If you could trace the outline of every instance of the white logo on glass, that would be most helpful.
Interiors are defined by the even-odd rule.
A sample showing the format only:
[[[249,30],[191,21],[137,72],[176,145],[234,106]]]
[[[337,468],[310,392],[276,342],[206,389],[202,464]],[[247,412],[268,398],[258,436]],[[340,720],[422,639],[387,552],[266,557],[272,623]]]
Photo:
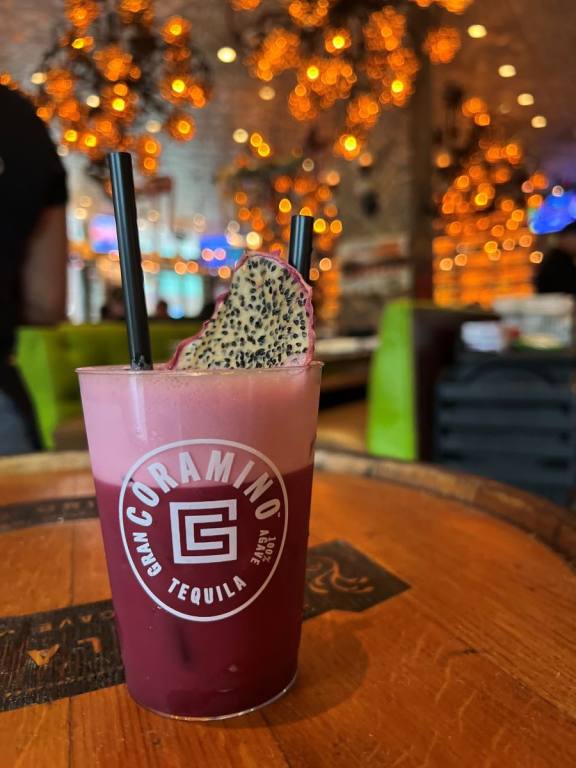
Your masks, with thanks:
[[[237,560],[237,526],[205,527],[209,523],[225,523],[237,520],[237,503],[235,499],[201,502],[170,502],[170,516],[174,564],[194,564],[233,561]],[[181,528],[182,518],[184,522],[184,548],[182,545]],[[220,509],[223,512],[213,512]]]

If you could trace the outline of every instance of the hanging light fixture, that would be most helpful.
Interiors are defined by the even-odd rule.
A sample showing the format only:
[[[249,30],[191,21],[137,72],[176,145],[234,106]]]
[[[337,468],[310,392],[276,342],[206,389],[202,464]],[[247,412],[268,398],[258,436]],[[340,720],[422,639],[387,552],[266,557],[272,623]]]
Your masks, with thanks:
[[[309,157],[278,158],[270,144],[262,134],[255,132],[250,135],[243,152],[237,156],[233,166],[223,171],[223,187],[235,205],[234,219],[238,221],[238,231],[244,236],[247,247],[252,249],[265,248],[282,256],[286,256],[292,214],[303,213],[315,216],[315,249],[321,258],[332,252],[336,241],[344,230],[334,199],[334,190],[340,180],[336,172],[317,171],[315,162]]]
[[[457,86],[450,86],[445,93],[446,114],[439,138],[440,144],[435,154],[437,218],[435,222],[434,261],[435,301],[440,304],[475,303],[488,307],[497,295],[509,293],[511,284],[520,295],[531,292],[533,262],[538,264],[539,252],[533,252],[534,236],[528,225],[543,202],[542,190],[548,187],[549,181],[540,171],[529,175],[524,164],[524,151],[519,139],[508,135],[506,123],[498,123],[498,116],[490,114],[487,103],[478,96],[466,97]]]
[[[382,111],[388,108],[405,106],[411,96],[422,56],[428,56],[434,64],[451,62],[460,46],[460,35],[456,29],[445,26],[430,29],[420,50],[414,50],[407,27],[406,1],[392,0],[383,5],[373,0],[358,0],[352,3],[341,0],[284,0],[282,10],[270,11],[264,7],[241,32],[245,62],[253,77],[268,83],[284,72],[291,72],[294,84],[288,98],[288,110],[297,121],[312,122],[323,113],[332,111],[338,132],[333,143],[333,152],[349,160],[357,158],[363,150],[368,135],[378,122]],[[436,4],[453,13],[462,13],[473,0],[407,0],[424,8]],[[257,1],[229,0],[236,11],[252,11],[261,4]],[[338,109],[341,102],[346,102],[346,109]]]
[[[159,28],[155,23],[153,0],[65,0],[64,7],[67,26],[46,52],[40,66],[30,79],[37,89],[31,96],[40,118],[56,125],[59,132],[61,149],[81,152],[90,159],[92,175],[105,177],[103,158],[111,150],[129,150],[135,153],[139,170],[143,175],[152,176],[157,173],[162,146],[156,135],[162,131],[175,141],[184,142],[191,140],[196,132],[193,110],[202,109],[208,102],[211,92],[211,73],[203,53],[191,43],[191,22],[180,16],[171,16]]]

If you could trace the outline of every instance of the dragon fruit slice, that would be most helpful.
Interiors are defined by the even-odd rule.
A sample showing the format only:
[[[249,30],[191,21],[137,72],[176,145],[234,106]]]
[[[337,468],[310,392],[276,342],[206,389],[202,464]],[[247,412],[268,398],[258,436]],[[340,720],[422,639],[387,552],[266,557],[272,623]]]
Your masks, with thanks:
[[[205,323],[198,334],[180,343],[168,367],[175,369],[260,368],[306,365],[313,359],[314,345],[313,314],[310,288],[295,269],[275,256],[249,252],[239,263],[232,277],[230,290],[218,304],[213,316]]]

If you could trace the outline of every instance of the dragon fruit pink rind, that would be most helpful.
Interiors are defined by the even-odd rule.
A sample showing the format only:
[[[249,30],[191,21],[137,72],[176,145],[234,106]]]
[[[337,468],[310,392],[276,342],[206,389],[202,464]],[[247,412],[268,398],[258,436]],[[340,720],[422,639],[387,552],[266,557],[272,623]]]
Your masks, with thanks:
[[[233,274],[229,291],[218,303],[212,317],[204,323],[198,334],[181,342],[168,366],[172,369],[255,368],[267,368],[308,365],[312,360],[314,351],[313,313],[311,289],[296,269],[274,255],[249,252],[238,264]]]

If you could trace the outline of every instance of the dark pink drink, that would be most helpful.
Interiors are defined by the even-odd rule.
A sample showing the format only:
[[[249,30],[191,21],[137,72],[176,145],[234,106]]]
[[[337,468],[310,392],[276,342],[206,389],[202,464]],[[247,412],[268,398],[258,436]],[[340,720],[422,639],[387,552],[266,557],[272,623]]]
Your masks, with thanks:
[[[197,716],[211,717],[248,710],[275,697],[289,685],[295,676],[303,596],[305,559],[312,473],[310,466],[283,477],[290,504],[290,522],[282,557],[270,582],[259,598],[241,612],[222,622],[186,622],[157,606],[143,591],[134,589],[134,578],[126,558],[117,523],[120,488],[97,482],[96,488],[123,657],[126,661],[127,685],[136,700],[150,709],[174,715],[185,715],[192,711]],[[202,579],[195,565],[181,565],[175,572],[179,582],[173,591],[177,596],[182,584],[195,585],[202,581],[219,585],[222,605],[232,602],[238,592],[227,568],[215,563],[210,577]],[[231,485],[176,489],[170,495],[170,502],[206,501],[239,496]],[[149,547],[160,562],[169,560],[172,546],[170,532],[167,525],[155,538],[155,546]],[[263,535],[255,537],[261,542],[257,557],[270,557],[271,545],[279,546],[267,525],[261,525]],[[156,511],[166,522],[170,516],[167,508],[158,506]],[[241,577],[246,583],[249,579],[250,563]],[[190,590],[184,589],[183,606],[190,599]],[[218,603],[219,599],[213,586],[213,593],[205,595]],[[239,524],[243,511],[238,510]],[[236,594],[229,597],[225,589]]]
[[[138,703],[166,715],[195,718],[225,717],[261,706],[284,692],[295,677],[300,633],[312,474],[312,459],[320,373],[319,366],[303,368],[218,373],[98,371],[81,372],[82,395],[111,586],[128,688]]]

